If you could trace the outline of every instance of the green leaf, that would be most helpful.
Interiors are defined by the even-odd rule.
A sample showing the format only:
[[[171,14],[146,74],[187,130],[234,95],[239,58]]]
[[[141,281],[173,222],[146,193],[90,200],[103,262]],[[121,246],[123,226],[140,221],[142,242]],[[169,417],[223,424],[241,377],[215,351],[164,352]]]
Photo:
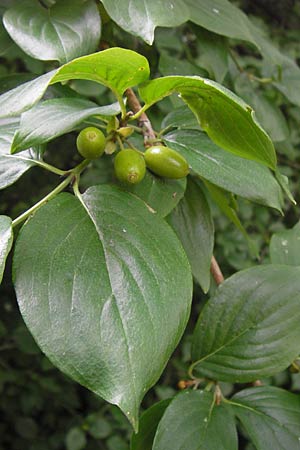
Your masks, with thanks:
[[[270,386],[264,386],[246,389],[233,396],[231,403],[235,413],[245,429],[254,445],[257,450],[265,450],[268,448],[275,450],[290,449],[300,449],[300,400],[299,396],[278,388]]]
[[[200,315],[194,332],[192,348],[193,369],[198,373],[208,378],[232,382],[247,382],[272,375],[286,368],[298,355],[299,351],[300,329],[299,325],[300,313],[300,268],[277,265],[265,265],[251,268],[237,273],[229,278],[219,286],[215,294],[204,307]]]
[[[53,84],[59,82],[64,82],[73,79],[81,79],[94,81],[103,84],[111,89],[119,99],[126,89],[144,81],[149,78],[149,67],[147,59],[133,51],[115,47],[93,54],[78,58],[64,65],[60,68],[39,77],[32,81],[23,84],[0,96],[0,117],[15,116],[29,109],[37,103],[44,94],[49,84]]]
[[[186,189],[186,179],[174,180],[157,177],[149,172],[147,172],[145,177],[140,184],[129,186],[121,186],[126,190],[134,194],[140,198],[162,217],[167,216],[183,197]]]
[[[268,60],[269,64],[282,65],[287,58],[282,54],[264,34],[261,29],[251,22],[245,13],[232,3],[227,0],[212,0],[208,2],[205,0],[197,0],[197,2],[190,0],[185,0],[185,4],[189,7],[190,13],[190,20],[200,26],[214,33],[231,38],[246,41],[256,46],[263,56]]]
[[[233,4],[226,0],[211,0],[208,2],[205,0],[197,0],[197,3],[193,0],[185,0],[185,4],[189,7],[190,13],[190,20],[204,28],[217,34],[236,39],[249,41],[255,44],[255,42],[248,26],[249,20],[243,12]]]
[[[163,139],[170,147],[175,149],[185,157],[196,174],[216,185],[224,189],[254,202],[275,208],[280,211],[283,205],[283,201],[281,189],[279,185],[269,169],[253,161],[246,160],[224,151],[216,145],[202,132],[194,130],[180,130],[165,135]]]
[[[192,281],[189,265],[180,243],[171,229],[159,216],[152,213],[140,199],[113,186],[103,185],[88,189],[82,197],[83,204],[75,197],[69,194],[61,194],[37,211],[21,230],[16,246],[14,258],[14,277],[18,303],[25,322],[42,350],[56,366],[71,377],[108,401],[119,406],[137,430],[138,424],[138,409],[145,392],[156,382],[183,333],[189,316],[192,291]]]
[[[239,156],[253,160],[269,166],[274,169],[276,166],[276,157],[273,145],[269,137],[257,122],[252,108],[237,96],[227,89],[215,82],[201,77],[192,77],[170,76],[171,77],[158,78],[145,83],[140,87],[140,94],[146,104],[147,108],[163,98],[177,91],[183,99],[194,113],[198,119],[202,128],[216,144],[229,151]]]
[[[173,210],[167,220],[174,229],[182,243],[191,265],[193,276],[200,285],[205,293],[209,290],[210,284],[210,269],[214,243],[214,225],[209,206],[200,186],[191,178],[189,178],[185,195],[174,210]]]
[[[87,443],[85,434],[83,430],[82,430],[78,427],[74,427],[72,428],[71,428],[66,436],[66,449],[69,450],[82,450],[85,448],[86,444]]]
[[[28,111],[22,114],[21,118],[20,127],[15,135],[12,143],[11,152],[16,153],[29,147],[47,142],[61,135],[69,132],[76,128],[79,124],[89,117],[95,115],[101,115],[106,116],[115,115],[120,112],[120,107],[118,103],[100,107],[96,104],[88,100],[75,98],[62,98],[58,99],[53,99],[45,101],[37,105]]]
[[[205,391],[188,391],[178,395],[167,408],[159,425],[154,441],[153,450],[180,450],[184,449],[195,450],[237,450],[238,446],[237,435],[234,418],[230,407],[224,404],[216,405],[213,394]]]
[[[91,53],[96,49],[100,38],[101,26],[100,17],[95,2],[91,0],[59,0],[50,8],[46,8],[36,1],[28,0],[24,0],[6,11],[3,18],[6,29],[12,38],[24,51],[32,57],[42,60],[57,60],[62,64],[79,56]]]
[[[300,222],[298,222],[292,229],[288,230],[281,231],[274,233],[271,239],[270,246],[270,252],[271,262],[274,264],[284,264],[294,266],[300,266]]]
[[[28,169],[36,164],[32,158],[31,151],[26,151],[21,153],[16,156],[10,154],[11,144],[15,133],[19,126],[19,119],[2,119],[0,122],[0,189],[5,188],[18,180],[20,176],[24,174]]]
[[[5,265],[6,259],[11,249],[13,241],[13,235],[12,222],[11,218],[8,217],[3,215],[0,215],[0,283],[1,283],[3,276]]]
[[[52,79],[50,84],[67,81],[71,79],[82,79],[94,81],[103,84],[108,87],[118,96],[122,95],[127,88],[137,85],[141,83],[149,78],[149,65],[147,59],[134,51],[116,47],[93,54],[78,58],[66,64],[60,68]]]
[[[154,0],[150,2],[146,0],[122,0],[122,2],[115,0],[101,0],[109,16],[125,31],[140,37],[151,45],[154,39],[154,31],[157,26],[175,27],[183,23],[188,20],[189,12],[184,0],[160,1]]]
[[[51,71],[31,81],[26,82],[11,90],[5,93],[0,96],[0,118],[12,116],[18,116],[22,112],[29,109],[36,103],[41,99],[45,92],[49,83],[56,71]]]
[[[142,415],[140,421],[139,433],[133,435],[131,439],[131,443],[130,450],[152,450],[153,442],[158,425],[166,409],[169,405],[172,399],[167,399],[159,402],[155,404],[145,411]]]

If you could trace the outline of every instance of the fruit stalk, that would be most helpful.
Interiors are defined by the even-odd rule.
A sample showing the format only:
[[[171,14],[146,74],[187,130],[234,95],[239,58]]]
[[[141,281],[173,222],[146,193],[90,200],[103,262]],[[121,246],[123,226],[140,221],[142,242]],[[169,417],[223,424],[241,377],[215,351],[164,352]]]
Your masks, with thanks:
[[[139,117],[138,121],[143,133],[144,139],[145,147],[148,147],[152,145],[154,140],[156,139],[156,135],[152,127],[151,121],[149,119],[146,113],[142,112]],[[142,108],[140,103],[134,92],[130,87],[125,92],[127,99],[128,105],[134,114],[137,114]],[[211,265],[211,273],[217,285],[221,284],[224,280],[223,274],[217,261],[214,256],[212,256]]]

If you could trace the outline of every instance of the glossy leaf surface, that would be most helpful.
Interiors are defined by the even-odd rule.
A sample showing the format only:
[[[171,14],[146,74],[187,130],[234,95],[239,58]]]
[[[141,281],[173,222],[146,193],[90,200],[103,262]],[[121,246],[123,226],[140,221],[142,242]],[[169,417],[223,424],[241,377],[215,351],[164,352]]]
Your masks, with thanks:
[[[158,78],[145,83],[140,89],[141,96],[148,107],[165,97],[177,91],[183,100],[187,103],[198,119],[202,128],[216,144],[220,145],[222,148],[242,157],[257,161],[272,168],[276,168],[276,156],[272,142],[269,137],[257,122],[253,109],[237,96],[221,85],[213,81],[199,77],[169,76],[171,77]]]
[[[212,0],[208,2],[205,0],[198,0],[195,2],[192,0],[185,0],[185,2],[189,7],[191,20],[202,27],[213,32],[227,37],[249,41],[254,43],[252,35],[247,25],[248,21],[247,16],[237,7],[227,0]]]
[[[168,0],[163,2],[155,0],[150,2],[146,0],[124,0],[120,2],[117,0],[101,0],[111,18],[121,27],[127,31],[144,39],[148,44],[152,44],[154,37],[154,31],[157,26],[175,27],[188,20],[188,9],[185,5],[184,0]]]
[[[298,325],[300,316],[300,268],[277,265],[265,265],[251,268],[237,273],[229,278],[219,286],[215,294],[204,307],[201,313],[194,332],[192,348],[193,367],[196,373],[201,374],[208,378],[232,382],[246,382],[251,381],[274,374],[286,368],[298,355],[299,351],[300,329]]]
[[[92,0],[83,1],[81,0],[59,0],[50,8],[44,7],[38,2],[30,0],[23,0],[5,12],[4,17],[4,25],[12,38],[24,51],[32,57],[42,60],[57,60],[62,64],[79,56],[91,53],[96,49],[100,36],[101,27],[100,18],[96,5]]]
[[[195,450],[237,450],[238,446],[237,435],[234,418],[231,408],[223,404],[216,406],[213,394],[205,391],[187,391],[177,396],[168,407],[159,425],[154,441],[153,450],[180,450],[184,449]]]
[[[246,160],[224,151],[218,146],[213,143],[204,133],[194,130],[181,130],[167,134],[164,139],[168,146],[180,152],[187,160],[195,173],[214,184],[219,186],[224,189],[246,198],[252,201],[281,210],[283,203],[281,188],[272,174],[269,169],[253,161]]]
[[[31,167],[35,165],[35,161],[32,159],[31,151],[26,151],[16,155],[11,155],[10,152],[11,144],[15,133],[19,126],[19,119],[14,119],[5,119],[0,121],[0,190],[12,184],[24,173]]]
[[[234,4],[227,0],[212,0],[208,2],[205,0],[198,0],[195,2],[192,0],[185,0],[185,4],[189,7],[190,15],[190,20],[204,28],[217,34],[231,38],[246,41],[255,46],[269,63],[276,65],[285,65],[288,59],[285,55],[281,54],[277,47],[273,45],[272,41],[262,32],[261,28],[251,21],[245,13]]]
[[[11,218],[3,215],[0,215],[0,283],[1,283],[5,266],[6,259],[11,248],[12,247],[13,239],[12,221]]]
[[[210,268],[214,242],[214,225],[209,206],[200,186],[191,178],[189,178],[185,195],[174,210],[173,210],[167,220],[174,229],[182,243],[191,265],[193,276],[200,285],[205,293],[208,291],[210,284]]]
[[[14,259],[14,278],[18,301],[23,318],[40,347],[55,365],[74,379],[110,402],[118,405],[137,429],[139,404],[145,393],[157,380],[184,331],[190,310],[192,283],[189,265],[181,246],[173,231],[159,216],[151,213],[145,204],[134,196],[115,187],[102,185],[88,189],[83,196],[84,207],[77,198],[69,194],[61,194],[44,206],[24,225],[17,242]]]
[[[59,82],[63,82],[74,79],[91,80],[103,84],[111,89],[119,97],[123,94],[126,89],[147,80],[149,76],[149,67],[147,59],[133,51],[115,47],[96,53],[78,58],[64,65],[60,68],[39,77],[5,93],[0,96],[0,117],[15,116],[29,109],[37,103],[44,94],[49,84],[53,84]]]
[[[47,142],[63,134],[70,132],[78,125],[90,116],[97,115],[109,116],[118,114],[120,111],[119,103],[100,107],[96,104],[87,100],[75,98],[61,98],[48,100],[37,105],[30,110],[22,114],[20,125],[19,129],[14,137],[11,150],[13,154],[30,147]]]
[[[292,449],[300,449],[300,396],[278,388],[270,386],[263,386],[246,389],[233,396],[232,401],[232,406],[236,415],[241,422],[257,450],[264,450],[271,447],[273,450]]]
[[[20,113],[29,109],[36,103],[41,99],[45,92],[50,81],[54,75],[56,71],[52,71],[32,80],[22,84],[15,88],[8,91],[4,93],[0,96],[0,118],[12,116],[18,116]]]
[[[139,184],[132,186],[123,186],[123,188],[139,197],[156,212],[163,217],[167,216],[178,203],[184,195],[186,187],[186,179],[174,180],[156,177],[156,176],[147,171],[145,178]]]

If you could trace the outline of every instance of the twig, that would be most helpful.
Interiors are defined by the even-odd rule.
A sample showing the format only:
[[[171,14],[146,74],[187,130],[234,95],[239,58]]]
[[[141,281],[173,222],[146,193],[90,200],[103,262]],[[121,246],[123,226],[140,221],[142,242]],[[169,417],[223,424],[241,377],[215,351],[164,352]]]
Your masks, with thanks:
[[[152,127],[152,125],[146,113],[143,112],[138,119],[138,123],[141,128],[143,133],[145,146],[149,145],[148,142],[156,139],[156,135]],[[125,92],[125,94],[127,98],[128,104],[130,108],[134,114],[138,113],[142,108],[140,103],[134,92],[131,88],[128,88]]]
[[[224,277],[222,272],[217,261],[214,256],[212,256],[211,265],[211,272],[214,279],[217,285],[221,284],[224,280]]]
[[[138,120],[139,124],[142,129],[144,137],[145,146],[149,145],[149,141],[152,141],[156,139],[156,135],[154,131],[150,120],[144,111],[140,116]],[[127,98],[128,104],[130,108],[134,114],[138,113],[142,108],[140,103],[134,92],[130,87],[124,92]],[[214,256],[213,255],[211,263],[211,272],[215,281],[217,285],[221,284],[224,280],[224,277],[220,268]]]

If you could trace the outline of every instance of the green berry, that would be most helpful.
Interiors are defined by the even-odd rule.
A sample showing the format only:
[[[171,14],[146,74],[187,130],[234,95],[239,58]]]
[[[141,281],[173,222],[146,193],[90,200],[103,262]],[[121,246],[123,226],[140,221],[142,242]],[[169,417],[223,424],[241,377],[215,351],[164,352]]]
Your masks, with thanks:
[[[156,145],[151,147],[150,147],[145,151],[144,155],[147,167],[154,173],[162,177],[177,179],[182,178],[188,175],[189,171],[189,167],[188,163],[183,156],[174,150],[168,147],[161,145]]]
[[[122,182],[130,184],[136,184],[142,181],[145,175],[146,171],[146,167],[144,158],[139,153],[132,149],[124,149],[119,152],[116,156],[114,162],[115,176]]]
[[[84,158],[89,159],[95,159],[101,156],[104,152],[105,147],[106,143],[106,139],[102,131],[95,127],[88,127],[80,131],[76,142],[78,151]]]

